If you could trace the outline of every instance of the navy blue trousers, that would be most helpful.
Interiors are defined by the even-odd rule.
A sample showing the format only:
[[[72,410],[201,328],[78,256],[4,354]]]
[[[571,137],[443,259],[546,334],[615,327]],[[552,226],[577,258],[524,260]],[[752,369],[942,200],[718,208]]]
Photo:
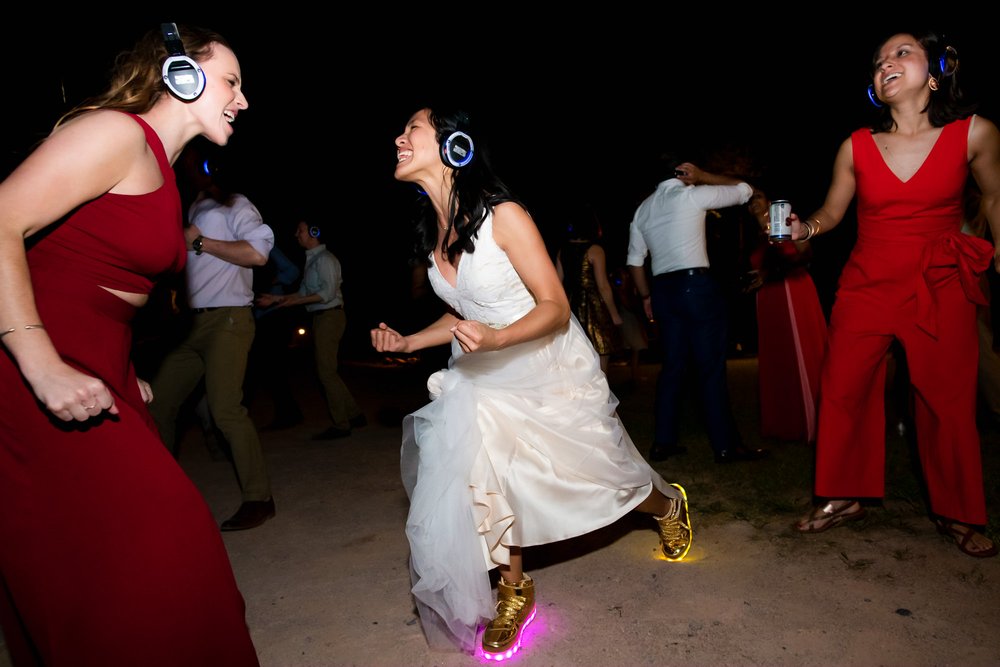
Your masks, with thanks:
[[[672,447],[678,444],[678,412],[682,387],[688,362],[694,363],[700,397],[711,445],[715,452],[741,447],[742,443],[732,414],[726,376],[727,334],[728,321],[725,298],[713,277],[707,272],[691,275],[681,272],[672,272],[654,277],[651,294],[653,311],[660,331],[663,359],[656,389],[654,447]]]

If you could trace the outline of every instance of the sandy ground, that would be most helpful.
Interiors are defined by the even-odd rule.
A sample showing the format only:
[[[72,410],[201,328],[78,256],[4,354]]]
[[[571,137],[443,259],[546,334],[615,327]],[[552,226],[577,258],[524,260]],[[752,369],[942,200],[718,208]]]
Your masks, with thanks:
[[[513,663],[527,666],[747,665],[1000,665],[1000,560],[966,557],[937,534],[925,515],[902,501],[887,502],[884,510],[901,518],[889,524],[867,521],[814,536],[797,535],[789,527],[799,510],[752,522],[716,510],[693,492],[709,476],[720,474],[707,451],[690,451],[685,479],[672,479],[670,461],[656,465],[668,480],[682,482],[691,492],[695,544],[686,562],[669,563],[658,558],[655,526],[648,517],[633,514],[602,530],[574,540],[526,550],[526,565],[536,581],[540,611]],[[223,535],[248,607],[247,618],[263,666],[465,666],[483,662],[482,657],[428,650],[408,592],[407,542],[403,531],[407,502],[398,477],[399,416],[423,403],[426,395],[410,373],[356,365],[343,371],[372,422],[346,440],[313,443],[308,436],[327,426],[308,379],[296,389],[309,418],[291,430],[263,434],[277,507],[277,517],[258,529]],[[180,459],[221,521],[235,509],[240,498],[230,465],[211,460],[197,431],[189,431]],[[656,367],[648,366],[638,387],[622,400],[622,413],[646,421]],[[744,361],[735,366],[733,394],[738,402],[751,400],[756,364]],[[729,475],[767,475],[773,461],[726,466]],[[264,424],[271,418],[266,405],[255,412]],[[0,666],[10,663],[0,647]]]

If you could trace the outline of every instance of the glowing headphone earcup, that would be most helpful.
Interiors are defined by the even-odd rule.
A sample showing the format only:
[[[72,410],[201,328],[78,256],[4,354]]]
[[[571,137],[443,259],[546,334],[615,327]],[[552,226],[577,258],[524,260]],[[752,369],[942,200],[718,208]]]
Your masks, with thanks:
[[[939,80],[954,75],[958,67],[958,54],[956,49],[949,45],[944,47],[940,56],[936,61],[937,67],[937,72],[930,72],[931,76]]]
[[[869,84],[867,90],[867,94],[870,101],[874,106],[882,109],[883,105],[875,93],[873,84]]]
[[[441,156],[442,160],[446,165],[456,169],[461,168],[469,164],[472,160],[475,152],[474,143],[471,137],[466,133],[457,129],[449,135],[441,145]]]

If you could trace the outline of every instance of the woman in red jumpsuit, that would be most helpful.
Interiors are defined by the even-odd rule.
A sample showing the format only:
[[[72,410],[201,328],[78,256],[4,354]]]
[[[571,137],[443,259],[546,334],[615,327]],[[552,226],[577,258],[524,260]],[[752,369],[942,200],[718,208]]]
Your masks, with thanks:
[[[841,276],[831,317],[829,347],[821,383],[815,493],[825,501],[795,525],[801,532],[817,533],[866,514],[860,500],[883,497],[885,449],[883,397],[887,350],[894,338],[904,347],[912,383],[919,454],[937,527],[965,553],[977,557],[996,556],[997,548],[981,529],[986,520],[979,440],[975,419],[977,356],[976,305],[984,302],[978,276],[996,259],[992,244],[961,233],[963,190],[970,172],[983,192],[985,210],[995,233],[1000,229],[1000,135],[995,124],[962,106],[956,81],[957,53],[934,34],[901,34],[891,36],[874,55],[871,94],[881,108],[881,120],[871,129],[857,130],[843,143],[836,158],[832,183],[823,206],[803,222],[793,213],[789,219],[794,239],[808,239],[837,225],[857,195],[858,239]]]
[[[63,118],[50,135],[0,185],[0,338],[5,348],[0,357],[0,622],[14,665],[255,666],[258,662],[245,620],[245,608],[223,542],[205,501],[159,438],[147,408],[150,387],[136,378],[130,359],[130,319],[145,302],[157,274],[182,269],[186,256],[179,197],[171,165],[187,142],[200,134],[220,146],[228,142],[236,114],[246,106],[238,60],[219,34],[193,28],[177,33],[173,26],[151,33],[119,58],[109,91]],[[178,59],[169,91],[160,68],[173,50]]]

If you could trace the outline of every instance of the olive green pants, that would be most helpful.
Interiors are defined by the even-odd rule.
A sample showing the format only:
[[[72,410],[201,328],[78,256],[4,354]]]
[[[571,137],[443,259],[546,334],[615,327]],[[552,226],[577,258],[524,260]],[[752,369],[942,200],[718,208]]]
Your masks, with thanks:
[[[339,346],[346,329],[346,316],[342,307],[313,312],[315,355],[317,372],[325,393],[328,411],[334,427],[346,430],[350,429],[349,420],[362,414],[353,396],[338,373],[338,362]]]
[[[229,443],[244,502],[268,500],[272,495],[260,440],[255,426],[242,402],[242,391],[248,356],[255,332],[255,325],[251,308],[226,307],[195,314],[191,331],[183,342],[166,356],[152,384],[154,399],[149,406],[165,444],[172,450],[176,443],[176,426],[179,410],[201,379],[205,380],[206,396],[210,412],[217,426]]]

